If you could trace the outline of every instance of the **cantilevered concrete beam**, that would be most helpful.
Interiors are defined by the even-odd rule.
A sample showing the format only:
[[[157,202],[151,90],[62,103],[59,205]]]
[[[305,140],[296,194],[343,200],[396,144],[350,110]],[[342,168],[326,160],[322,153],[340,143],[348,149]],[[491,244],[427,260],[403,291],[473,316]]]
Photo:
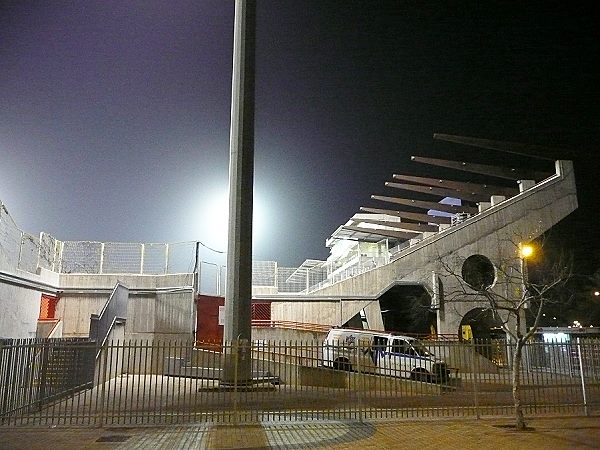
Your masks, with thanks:
[[[439,230],[438,226],[417,223],[401,222],[386,221],[382,220],[368,219],[364,219],[352,219],[356,222],[363,223],[375,224],[407,231],[426,232],[436,232]]]
[[[415,156],[411,156],[412,161],[423,163],[473,173],[496,177],[515,181],[523,179],[533,179],[540,180],[548,177],[549,173],[544,173],[529,171],[524,171],[519,169],[499,167],[489,165],[470,163]]]
[[[371,199],[378,200],[398,204],[410,206],[423,209],[441,211],[451,213],[455,213],[464,212],[472,214],[478,213],[478,208],[462,205],[450,205],[433,202],[420,201],[416,200],[392,197],[384,196],[372,195]]]
[[[488,196],[465,192],[461,192],[451,189],[429,186],[423,186],[390,182],[386,182],[385,186],[393,188],[422,193],[445,197],[451,197],[474,202],[489,201],[490,197]]]
[[[370,228],[366,228],[355,226],[344,226],[341,228],[351,231],[377,235],[382,236],[394,238],[403,241],[413,238],[419,235],[421,233],[415,233],[398,231],[378,229]]]
[[[445,134],[439,133],[434,133],[433,139],[450,142],[498,151],[541,159],[549,161],[554,161],[554,157],[538,156],[542,154],[546,155],[551,154],[557,158],[565,155],[565,150],[536,145],[502,141],[498,141],[486,139]]]
[[[436,216],[425,214],[402,211],[383,209],[364,207],[360,207],[360,211],[371,213],[380,214],[385,214],[425,223],[447,224],[451,224],[451,218],[443,216]]]
[[[509,198],[519,193],[518,188],[513,188],[483,184],[479,184],[449,180],[432,178],[411,176],[399,174],[393,174],[394,179],[416,183],[427,186],[444,187],[449,189],[453,189],[459,192],[482,195],[489,201],[489,198],[493,195],[499,195]]]

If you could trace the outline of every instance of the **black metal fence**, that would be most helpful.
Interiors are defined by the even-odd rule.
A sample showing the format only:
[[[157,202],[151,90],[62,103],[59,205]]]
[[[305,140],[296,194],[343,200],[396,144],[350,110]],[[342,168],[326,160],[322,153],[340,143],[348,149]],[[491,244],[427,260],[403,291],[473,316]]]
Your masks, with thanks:
[[[247,422],[297,420],[403,418],[418,417],[472,417],[510,415],[513,411],[510,357],[513,351],[504,343],[468,343],[428,341],[424,343],[431,356],[404,356],[390,352],[380,352],[368,346],[323,346],[323,342],[255,342],[250,346],[235,342],[231,344],[155,341],[108,342],[103,346],[98,358],[94,358],[97,348],[95,342],[47,341],[4,341],[0,347],[0,420],[3,425],[120,425]],[[575,415],[600,413],[600,341],[581,341],[567,344],[533,343],[527,345],[520,375],[522,404],[527,415],[568,414]],[[223,383],[223,369],[245,367],[241,358],[249,358],[249,372],[237,375],[234,382]],[[68,361],[68,369],[58,371],[59,361]],[[503,364],[497,364],[499,354]]]
[[[5,339],[0,342],[0,417],[3,423],[7,417],[15,417],[35,411],[41,411],[48,405],[79,392],[93,388],[96,343],[86,339],[71,339],[19,340]]]

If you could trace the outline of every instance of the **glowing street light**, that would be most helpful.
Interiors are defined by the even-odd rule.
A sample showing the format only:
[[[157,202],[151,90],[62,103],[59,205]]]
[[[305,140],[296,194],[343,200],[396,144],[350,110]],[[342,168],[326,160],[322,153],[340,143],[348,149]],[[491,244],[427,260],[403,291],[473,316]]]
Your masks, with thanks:
[[[534,248],[532,245],[528,244],[524,244],[520,246],[520,255],[522,259],[527,259],[534,255]]]
[[[530,244],[519,244],[519,253],[521,264],[522,286],[523,294],[523,298],[526,299],[528,295],[528,276],[527,259],[531,258],[534,254],[534,247]],[[529,299],[525,303],[525,308],[529,307]]]

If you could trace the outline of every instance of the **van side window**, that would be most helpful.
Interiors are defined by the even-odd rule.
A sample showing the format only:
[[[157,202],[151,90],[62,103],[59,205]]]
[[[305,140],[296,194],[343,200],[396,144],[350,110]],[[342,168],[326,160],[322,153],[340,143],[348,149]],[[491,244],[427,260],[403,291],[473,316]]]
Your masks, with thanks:
[[[409,343],[403,340],[399,339],[395,339],[393,342],[392,347],[392,352],[395,353],[403,354],[414,355],[415,353],[414,349],[411,347]]]
[[[404,353],[405,345],[405,341],[398,339],[394,339],[393,343],[392,344],[392,352],[395,353]]]
[[[374,336],[373,342],[373,346],[375,351],[385,351],[387,347],[388,341],[388,339],[384,337],[378,336]]]

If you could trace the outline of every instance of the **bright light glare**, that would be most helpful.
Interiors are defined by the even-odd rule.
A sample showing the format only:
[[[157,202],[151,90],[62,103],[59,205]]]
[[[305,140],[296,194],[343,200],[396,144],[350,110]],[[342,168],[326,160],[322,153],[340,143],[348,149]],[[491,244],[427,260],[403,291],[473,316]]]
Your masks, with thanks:
[[[198,230],[198,239],[208,246],[219,251],[226,251],[227,247],[228,223],[228,196],[227,187],[210,191],[204,191],[197,210],[196,219]]]
[[[215,189],[211,192],[206,192],[201,201],[196,215],[198,226],[198,239],[208,246],[216,250],[225,252],[227,250],[228,230],[229,202],[228,188]],[[269,222],[269,210],[265,201],[255,190],[254,194],[253,211],[253,242],[254,248],[265,237]]]
[[[527,245],[522,245],[520,249],[520,253],[522,258],[528,258],[532,256],[534,252],[534,250],[533,246],[526,244]]]

